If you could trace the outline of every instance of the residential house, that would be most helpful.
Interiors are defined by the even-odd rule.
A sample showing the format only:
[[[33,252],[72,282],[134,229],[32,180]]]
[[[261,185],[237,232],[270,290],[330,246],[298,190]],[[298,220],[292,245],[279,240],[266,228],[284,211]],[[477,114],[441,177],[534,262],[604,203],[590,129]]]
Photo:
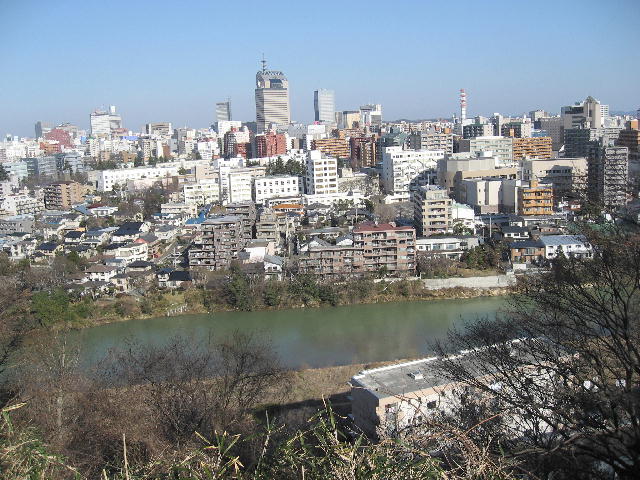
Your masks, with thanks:
[[[577,258],[591,258],[593,251],[591,246],[587,241],[585,237],[581,235],[541,235],[539,239],[545,247],[545,258],[549,260],[557,258],[561,254],[568,258],[570,257]]]
[[[118,269],[114,267],[98,264],[92,265],[84,271],[85,277],[88,281],[97,282],[108,282],[118,273]]]
[[[146,260],[149,258],[148,249],[148,245],[145,243],[136,243],[132,242],[119,246],[112,252],[116,260],[122,260],[125,265],[141,260]]]
[[[165,288],[167,287],[167,283],[169,279],[170,273],[175,269],[169,268],[163,268],[157,272],[156,275],[157,280],[160,288]]]
[[[175,271],[170,272],[168,278],[165,285],[169,288],[183,288],[187,286],[192,284],[192,279],[189,271],[173,270]]]
[[[282,280],[282,275],[284,263],[284,258],[279,256],[272,255],[266,254],[263,259],[265,276],[268,278],[273,278],[277,280]]]
[[[64,243],[65,247],[72,246],[80,245],[84,239],[85,235],[85,231],[73,230],[65,233],[64,238]]]
[[[54,242],[44,242],[37,246],[35,250],[35,254],[40,254],[37,256],[43,257],[47,257],[49,258],[55,256],[57,253],[62,251],[62,245]]]
[[[136,239],[140,236],[148,232],[150,228],[147,222],[132,222],[128,221],[121,224],[119,228],[113,233],[112,238],[112,242],[123,242],[132,241]]]
[[[160,241],[158,237],[150,233],[142,235],[132,243],[146,243],[148,251],[148,256],[151,258],[156,258],[160,256],[160,251],[162,246]]]
[[[512,263],[537,263],[542,262],[545,258],[545,246],[540,240],[518,240],[509,243],[510,259]]]

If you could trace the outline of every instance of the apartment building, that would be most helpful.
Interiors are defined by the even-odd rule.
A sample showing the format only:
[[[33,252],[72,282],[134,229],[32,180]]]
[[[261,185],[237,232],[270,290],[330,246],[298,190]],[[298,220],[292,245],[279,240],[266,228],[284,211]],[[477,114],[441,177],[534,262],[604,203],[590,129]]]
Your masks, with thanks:
[[[351,156],[351,163],[353,168],[371,167],[375,166],[377,159],[377,142],[375,136],[363,137],[365,136],[354,136],[349,139]]]
[[[64,182],[54,183],[46,186],[44,190],[44,201],[46,209],[57,210],[70,210],[73,206],[83,202],[83,197],[87,191],[87,187],[77,182],[67,181],[69,182]]]
[[[488,123],[472,123],[474,124],[463,125],[463,138],[468,139],[477,137],[482,136],[489,136],[493,135],[493,125]]]
[[[302,183],[299,176],[279,175],[267,176],[255,179],[254,188],[254,199],[256,203],[263,204],[268,199],[282,197],[291,197],[302,194]]]
[[[248,241],[252,239],[257,217],[257,210],[254,202],[250,201],[246,201],[244,202],[237,202],[226,205],[225,210],[227,215],[237,216],[241,218],[242,222],[242,237]]]
[[[249,202],[253,201],[253,188],[254,180],[265,176],[266,167],[258,167],[236,168],[226,165],[219,166],[220,192],[220,201],[224,204],[242,202]]]
[[[412,192],[411,199],[414,210],[414,224],[418,236],[429,236],[450,231],[452,220],[452,201],[448,194],[447,190],[441,187],[432,185],[418,187],[414,192]]]
[[[287,140],[284,134],[277,134],[270,132],[255,136],[256,154],[256,158],[262,158],[286,154],[287,150]]]
[[[505,137],[509,137],[522,138],[531,137],[532,133],[532,123],[527,121],[513,121],[504,123],[501,127],[501,135]]]
[[[171,202],[167,203],[161,204],[161,214],[165,215],[174,216],[195,217],[197,214],[197,203],[177,202]]]
[[[36,198],[24,193],[18,193],[6,196],[0,200],[0,213],[7,215],[36,215],[44,210],[43,198]]]
[[[344,138],[326,138],[322,139],[316,139],[311,142],[311,146],[312,150],[319,150],[325,155],[343,159],[350,158],[351,154],[348,141]]]
[[[513,139],[509,137],[497,136],[484,136],[459,140],[457,144],[459,153],[469,152],[473,155],[479,155],[485,153],[489,156],[493,156],[496,160],[496,164],[500,166],[509,166],[513,161]]]
[[[199,235],[194,241],[189,250],[189,266],[194,267],[199,266],[214,270],[229,268],[231,261],[237,259],[239,253],[245,246],[247,241],[243,236],[243,218],[235,215],[223,215],[206,219],[201,225],[201,230]]]
[[[552,140],[552,150],[558,152],[562,146],[564,142],[564,132],[563,121],[562,117],[551,117],[543,118],[539,119],[539,128],[545,132]]]
[[[446,157],[444,150],[404,150],[399,146],[386,147],[383,154],[381,182],[386,193],[398,196],[405,201],[410,201],[409,191],[414,187],[423,184],[428,184],[435,181],[438,162]]]
[[[185,203],[191,203],[200,206],[219,201],[220,199],[220,187],[219,178],[216,174],[216,178],[202,180],[196,183],[187,183],[182,186],[182,198]]]
[[[602,205],[606,208],[613,209],[626,205],[629,177],[629,151],[627,147],[611,146],[604,146],[603,142],[595,142],[591,149],[588,164],[588,175],[589,195],[591,200]]]
[[[189,169],[197,165],[204,165],[209,162],[205,160],[184,160],[180,162],[158,164],[154,167],[141,167],[104,170],[95,172],[96,184],[96,188],[100,191],[112,191],[114,185],[125,186],[130,181],[135,181],[145,179],[164,179],[162,178],[177,176],[182,169]]]
[[[393,223],[383,224],[377,224],[370,222],[363,222],[352,229],[353,244],[323,244],[316,246],[310,246],[306,254],[299,259],[300,272],[313,274],[325,279],[330,279],[336,277],[360,276],[382,272],[395,276],[412,275],[415,271],[415,229],[407,226],[397,226]]]
[[[499,160],[487,152],[482,152],[476,155],[461,154],[455,154],[443,161],[440,161],[438,167],[438,184],[447,189],[449,193],[458,202],[465,203],[466,199],[463,181],[470,179],[516,179],[518,171],[517,167],[507,166],[496,166],[501,164]]]
[[[513,160],[520,160],[529,158],[548,159],[552,157],[552,137],[527,137],[523,138],[513,138]]]
[[[629,151],[629,162],[640,162],[640,130],[638,127],[640,120],[634,120],[630,122],[629,128],[620,131],[616,145],[622,147],[627,147]]]
[[[400,276],[413,273],[415,269],[415,244],[416,236],[414,228],[406,226],[397,226],[393,223],[381,224],[365,222],[356,226],[352,231],[354,248],[362,250],[362,263],[364,272],[377,272],[383,269],[392,275]]]
[[[519,215],[527,216],[534,215],[552,215],[554,202],[553,187],[547,184],[541,184],[536,180],[531,180],[527,186],[522,186],[518,187],[517,192],[518,199],[517,203]]]
[[[554,194],[554,202],[556,203],[565,196],[580,197],[585,193],[587,182],[587,160],[583,157],[573,158],[563,157],[565,158],[541,159],[528,159],[521,162],[521,179],[525,182],[536,180],[543,184],[548,184],[552,186]]]
[[[453,153],[453,134],[440,132],[425,132],[422,131],[413,133],[409,137],[409,145],[412,150],[443,150],[447,156]]]
[[[307,194],[315,195],[320,194],[333,194],[338,193],[338,183],[337,160],[336,158],[324,156],[319,150],[312,150],[307,153],[306,164],[306,172],[305,181]]]

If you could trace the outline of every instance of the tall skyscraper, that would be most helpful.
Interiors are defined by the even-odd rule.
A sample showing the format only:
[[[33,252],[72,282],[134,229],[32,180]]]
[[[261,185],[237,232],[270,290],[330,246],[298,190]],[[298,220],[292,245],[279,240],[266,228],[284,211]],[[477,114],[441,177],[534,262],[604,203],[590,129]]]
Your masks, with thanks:
[[[265,133],[271,124],[280,125],[288,125],[290,122],[290,115],[288,85],[288,81],[285,75],[279,71],[266,70],[266,62],[262,60],[262,70],[256,73],[256,87],[255,92],[257,133]]]
[[[314,91],[314,101],[315,121],[331,123],[335,123],[335,95],[333,90],[321,89]]]
[[[216,122],[227,121],[232,121],[231,107],[229,99],[229,101],[216,103]]]

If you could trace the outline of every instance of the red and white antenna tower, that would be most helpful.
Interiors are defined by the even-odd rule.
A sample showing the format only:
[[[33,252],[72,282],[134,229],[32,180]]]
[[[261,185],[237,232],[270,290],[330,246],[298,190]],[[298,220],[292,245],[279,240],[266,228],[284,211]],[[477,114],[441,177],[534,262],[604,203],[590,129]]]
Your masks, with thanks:
[[[466,94],[465,89],[460,89],[460,102],[461,124],[465,124],[464,123],[466,119],[466,109],[467,105]]]

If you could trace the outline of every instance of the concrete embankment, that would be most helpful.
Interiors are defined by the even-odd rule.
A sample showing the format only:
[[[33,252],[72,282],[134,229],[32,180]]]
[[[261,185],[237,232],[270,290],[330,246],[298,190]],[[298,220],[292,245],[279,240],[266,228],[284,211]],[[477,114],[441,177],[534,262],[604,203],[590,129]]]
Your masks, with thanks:
[[[424,288],[431,290],[437,290],[453,288],[470,288],[477,289],[506,288],[515,285],[516,281],[516,276],[512,274],[507,274],[503,275],[496,275],[476,277],[456,277],[437,279],[423,279]]]

